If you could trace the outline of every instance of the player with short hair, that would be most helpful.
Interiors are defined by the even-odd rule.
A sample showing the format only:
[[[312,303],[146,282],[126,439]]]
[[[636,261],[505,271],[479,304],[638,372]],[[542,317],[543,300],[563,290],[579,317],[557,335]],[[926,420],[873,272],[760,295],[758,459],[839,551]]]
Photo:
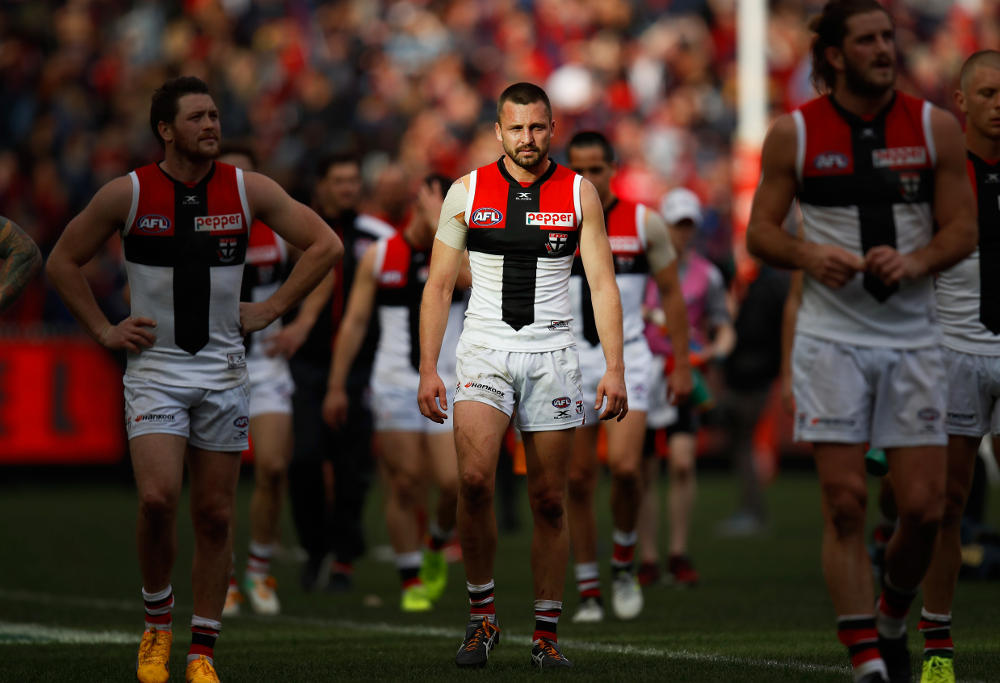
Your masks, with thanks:
[[[921,683],[954,683],[954,648],[951,636],[951,609],[961,564],[961,520],[970,489],[980,442],[985,435],[1000,433],[1000,251],[1000,240],[995,236],[1000,219],[1000,101],[1000,52],[985,49],[970,56],[962,66],[959,87],[954,94],[956,105],[966,118],[965,139],[968,175],[975,193],[978,212],[978,247],[969,257],[938,275],[936,282],[937,314],[943,330],[944,363],[949,382],[945,427],[948,437],[944,511],[935,551],[923,582],[923,603],[919,629],[925,636]]]
[[[622,299],[625,369],[630,411],[622,421],[604,421],[608,444],[607,459],[612,478],[611,505],[613,522],[612,585],[612,609],[619,619],[634,619],[644,606],[642,592],[637,580],[634,563],[639,508],[642,495],[642,455],[650,388],[655,383],[662,388],[664,402],[668,391],[663,381],[655,382],[655,375],[663,376],[663,364],[656,365],[644,334],[642,307],[648,281],[652,278],[661,296],[663,314],[679,357],[668,382],[675,401],[684,402],[691,390],[691,369],[688,359],[688,321],[678,277],[676,254],[663,218],[645,205],[616,197],[611,188],[611,180],[617,168],[613,148],[605,136],[597,131],[581,131],[572,137],[567,148],[569,167],[594,185],[600,199],[613,256],[617,283]],[[576,431],[569,480],[569,518],[577,584],[581,600],[573,622],[597,622],[603,619],[597,556],[597,538],[594,499],[598,472],[597,443],[598,414],[589,401],[606,369],[582,261],[576,258],[570,283],[575,323],[574,328],[584,388],[586,420]]]
[[[455,663],[462,667],[484,666],[499,637],[494,600],[494,560],[497,536],[493,497],[500,444],[513,417],[520,429],[525,447],[529,496],[534,522],[531,558],[536,608],[531,662],[542,669],[571,666],[556,644],[569,546],[564,501],[575,427],[583,422],[584,406],[572,325],[568,282],[578,244],[591,291],[596,325],[602,341],[607,369],[597,388],[596,406],[606,403],[601,419],[624,419],[628,409],[623,365],[621,304],[599,196],[591,183],[548,157],[555,126],[547,94],[535,84],[517,83],[507,88],[498,99],[496,135],[505,153],[496,163],[479,168],[452,185],[444,201],[422,302],[420,327],[421,349],[419,401],[422,414],[439,423],[447,418],[447,391],[437,372],[437,363],[455,283],[468,247],[473,288],[457,353],[458,383],[454,400],[455,437],[459,469],[458,531],[463,551],[471,616]]]
[[[447,564],[442,550],[454,532],[458,483],[455,449],[450,423],[432,423],[420,416],[416,401],[419,379],[420,341],[418,335],[420,303],[444,189],[452,180],[432,175],[420,186],[417,203],[404,230],[367,248],[358,265],[344,317],[336,339],[323,412],[324,419],[335,429],[347,419],[349,398],[345,387],[348,372],[363,342],[373,312],[378,315],[381,333],[376,351],[371,384],[379,462],[387,482],[386,520],[402,586],[400,609],[411,612],[428,611],[443,592],[447,581]],[[464,298],[457,291],[449,315],[438,371],[454,384],[455,346],[461,333]],[[424,485],[428,477],[439,487],[436,513],[429,524],[429,546],[422,551],[419,519]]]
[[[248,446],[249,392],[243,335],[265,328],[317,285],[342,254],[342,246],[313,211],[295,201],[272,179],[217,162],[221,134],[219,112],[204,81],[184,75],[166,82],[153,94],[149,124],[164,148],[164,159],[108,182],[67,226],[48,259],[47,274],[67,306],[89,334],[107,348],[128,350],[125,384],[125,416],[139,499],[137,540],[146,622],[137,660],[137,678],[145,683],[167,682],[174,596],[170,580],[176,553],[176,515],[187,461],[195,542],[192,573],[193,611],[186,679],[197,683],[218,681],[213,658],[225,596],[232,548],[230,527],[241,453]],[[283,285],[263,302],[239,302],[249,229],[254,219],[259,219],[304,253]],[[115,231],[121,231],[131,296],[131,316],[112,325],[97,305],[82,268]]]
[[[822,562],[829,592],[838,617],[838,636],[850,653],[856,681],[908,681],[910,672],[904,617],[929,564],[944,506],[945,456],[945,373],[935,315],[932,275],[961,261],[975,246],[974,202],[966,175],[960,128],[952,115],[895,89],[896,59],[894,24],[884,7],[874,0],[830,0],[814,22],[813,75],[822,95],[776,121],[765,139],[762,154],[762,180],[755,194],[747,236],[748,251],[770,264],[804,271],[802,302],[798,316],[793,356],[797,439],[812,442],[821,488],[824,519]],[[867,499],[864,456],[868,445],[885,450],[896,494],[900,523],[887,549],[884,585],[876,610],[863,534]],[[803,239],[784,231],[782,225],[796,196],[803,214]]]

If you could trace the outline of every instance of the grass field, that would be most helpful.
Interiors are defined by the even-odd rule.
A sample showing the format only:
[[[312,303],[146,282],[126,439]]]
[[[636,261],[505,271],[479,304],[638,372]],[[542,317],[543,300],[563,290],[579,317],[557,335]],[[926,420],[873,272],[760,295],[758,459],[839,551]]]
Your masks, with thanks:
[[[824,589],[819,564],[819,512],[816,481],[809,473],[785,474],[767,490],[773,518],[769,533],[756,539],[724,540],[714,536],[713,525],[732,511],[736,486],[718,473],[701,477],[691,551],[703,581],[697,589],[682,591],[663,586],[646,588],[646,609],[636,621],[583,626],[569,623],[577,599],[568,573],[565,614],[560,627],[560,645],[576,667],[564,674],[580,681],[850,681],[846,655],[834,636],[834,617]],[[134,493],[130,484],[86,481],[41,483],[36,478],[0,484],[0,681],[134,681],[134,658],[143,621],[134,548]],[[398,584],[393,566],[370,556],[358,565],[354,592],[349,594],[303,593],[298,586],[298,566],[289,560],[274,563],[284,614],[274,619],[244,616],[226,620],[216,653],[223,681],[264,681],[528,679],[540,675],[529,667],[530,636],[533,625],[527,509],[522,510],[523,531],[501,537],[497,561],[497,606],[504,638],[484,672],[460,672],[451,661],[464,629],[467,608],[461,565],[451,565],[450,587],[432,614],[404,615],[398,611]],[[1000,583],[961,583],[958,590],[954,632],[960,681],[1000,681]],[[182,681],[190,615],[190,523],[182,512],[180,528],[181,549],[174,577],[176,599],[172,681]],[[386,542],[376,492],[366,513],[373,546]],[[237,545],[240,567],[245,560],[246,528],[241,526]],[[602,538],[610,538],[605,504],[598,515]],[[240,508],[245,521],[249,479],[241,481]],[[910,615],[911,648],[919,650],[915,613]],[[283,535],[289,543],[295,539],[286,515]],[[994,501],[990,520],[997,527],[999,502]],[[372,596],[379,596],[383,605],[371,607]],[[605,481],[600,500],[608,500]]]

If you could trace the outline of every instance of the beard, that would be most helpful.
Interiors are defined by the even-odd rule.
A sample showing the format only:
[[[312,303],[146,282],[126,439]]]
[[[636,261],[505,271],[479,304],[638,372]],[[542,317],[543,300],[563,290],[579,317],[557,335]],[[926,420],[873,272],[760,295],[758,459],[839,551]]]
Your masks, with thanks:
[[[191,162],[196,163],[213,160],[217,158],[220,154],[220,146],[217,140],[213,151],[209,151],[203,148],[201,144],[196,140],[193,144],[188,144],[183,138],[179,137],[175,139],[175,149],[178,154]]]
[[[519,148],[511,149],[505,141],[503,144],[504,152],[515,164],[524,169],[530,171],[539,166],[546,158],[549,148],[548,143],[544,147],[538,146],[523,146]],[[525,154],[532,154],[530,162]]]
[[[878,97],[883,95],[894,87],[896,74],[895,63],[891,64],[892,70],[892,78],[885,84],[873,81],[867,78],[862,70],[855,67],[848,61],[845,60],[845,83],[848,90],[853,93],[863,97]]]

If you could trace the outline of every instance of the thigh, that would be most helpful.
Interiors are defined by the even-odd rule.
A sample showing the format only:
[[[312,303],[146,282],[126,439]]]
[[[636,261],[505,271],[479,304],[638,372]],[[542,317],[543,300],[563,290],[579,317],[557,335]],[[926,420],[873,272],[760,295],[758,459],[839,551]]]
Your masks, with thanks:
[[[608,420],[603,423],[607,436],[608,460],[610,466],[620,465],[628,469],[638,470],[642,457],[646,425],[646,416],[644,412],[630,409],[625,418],[620,422],[613,420]]]
[[[653,356],[644,337],[626,343],[624,350],[625,368],[625,377],[628,395],[629,412],[636,411],[645,413],[649,410],[651,389],[650,378],[655,364]],[[660,370],[664,367],[660,365]]]
[[[583,424],[585,414],[584,399],[581,386],[581,376],[575,347],[552,351],[513,354],[511,363],[515,386],[518,392],[517,426],[523,432],[538,432],[569,429]]]
[[[202,400],[191,408],[191,431],[188,442],[194,447],[208,451],[239,452],[248,449],[249,421],[249,383],[244,383],[235,387],[223,390],[205,390]]]
[[[419,431],[378,431],[377,439],[380,465],[392,476],[398,476],[403,475],[408,477],[417,478],[424,468],[423,436]]]
[[[453,433],[449,432],[429,433],[424,436],[431,469],[435,480],[439,485],[446,484],[453,484],[457,477],[457,458]]]
[[[253,442],[254,460],[257,465],[265,465],[272,469],[283,469],[287,467],[291,457],[293,436],[292,423],[292,416],[287,413],[263,413],[250,418],[250,429]]]
[[[881,349],[873,355],[872,372],[879,372],[873,416],[871,447],[886,449],[930,446],[943,447],[947,441],[945,425],[947,379],[940,346],[903,350]]]
[[[232,510],[240,468],[240,457],[238,452],[228,451],[215,451],[194,447],[190,447],[188,453],[188,467],[190,483],[191,506],[193,510],[209,508]]]
[[[459,476],[463,478],[494,480],[501,444],[510,423],[510,417],[500,410],[490,405],[473,400],[455,403],[455,417],[454,434]]]
[[[187,446],[185,438],[174,434],[151,433],[133,437],[129,442],[129,448],[133,471],[140,500],[150,497],[165,497],[175,502],[179,497],[183,482],[183,466]]]
[[[669,402],[665,370],[665,358],[661,355],[654,355],[650,363],[647,378],[648,393],[647,426],[653,429],[661,429],[673,423],[677,418],[677,408]]]
[[[569,463],[572,451],[575,428],[561,430],[522,432],[522,438],[525,448],[527,471],[527,488],[530,494],[542,491],[551,491],[562,493],[566,490]]]
[[[849,494],[854,500],[867,501],[866,473],[864,461],[865,446],[861,444],[817,443],[814,447],[814,455],[822,496],[824,510],[829,510],[839,499],[840,494]]]
[[[862,364],[863,349],[799,334],[795,340],[793,355],[793,383],[796,406],[795,440],[817,443],[863,443],[869,441],[871,430],[871,414],[874,390]]]

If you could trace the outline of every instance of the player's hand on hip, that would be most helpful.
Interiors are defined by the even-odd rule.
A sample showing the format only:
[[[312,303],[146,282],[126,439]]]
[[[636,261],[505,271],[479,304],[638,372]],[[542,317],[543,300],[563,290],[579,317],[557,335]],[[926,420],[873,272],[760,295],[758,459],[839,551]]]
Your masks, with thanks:
[[[623,373],[606,372],[597,388],[597,398],[594,408],[599,411],[606,397],[607,401],[604,410],[599,416],[599,420],[608,420],[614,418],[620,422],[626,415],[628,411],[627,392]]]
[[[239,306],[240,324],[241,334],[245,336],[251,333],[262,329],[271,323],[277,316],[272,309],[268,302],[240,302]]]
[[[429,419],[441,425],[447,418],[447,394],[445,386],[437,373],[431,374],[421,374],[418,390],[418,403],[421,413]]]
[[[322,416],[327,425],[334,429],[338,428],[346,422],[348,410],[348,398],[346,393],[343,388],[328,388],[323,401],[321,409]]]
[[[842,287],[859,272],[863,271],[866,267],[865,259],[845,249],[834,245],[812,244],[809,250],[809,258],[804,268],[811,276],[825,285],[833,289],[838,289]]]
[[[675,364],[668,378],[668,394],[670,398],[670,402],[675,405],[683,403],[690,395],[693,389],[693,379],[691,366],[688,364]]]
[[[151,347],[155,343],[156,337],[153,331],[147,328],[156,327],[156,322],[150,318],[129,316],[116,325],[109,324],[100,335],[99,341],[104,347],[114,350],[124,349],[133,353],[139,353],[142,349]]]

